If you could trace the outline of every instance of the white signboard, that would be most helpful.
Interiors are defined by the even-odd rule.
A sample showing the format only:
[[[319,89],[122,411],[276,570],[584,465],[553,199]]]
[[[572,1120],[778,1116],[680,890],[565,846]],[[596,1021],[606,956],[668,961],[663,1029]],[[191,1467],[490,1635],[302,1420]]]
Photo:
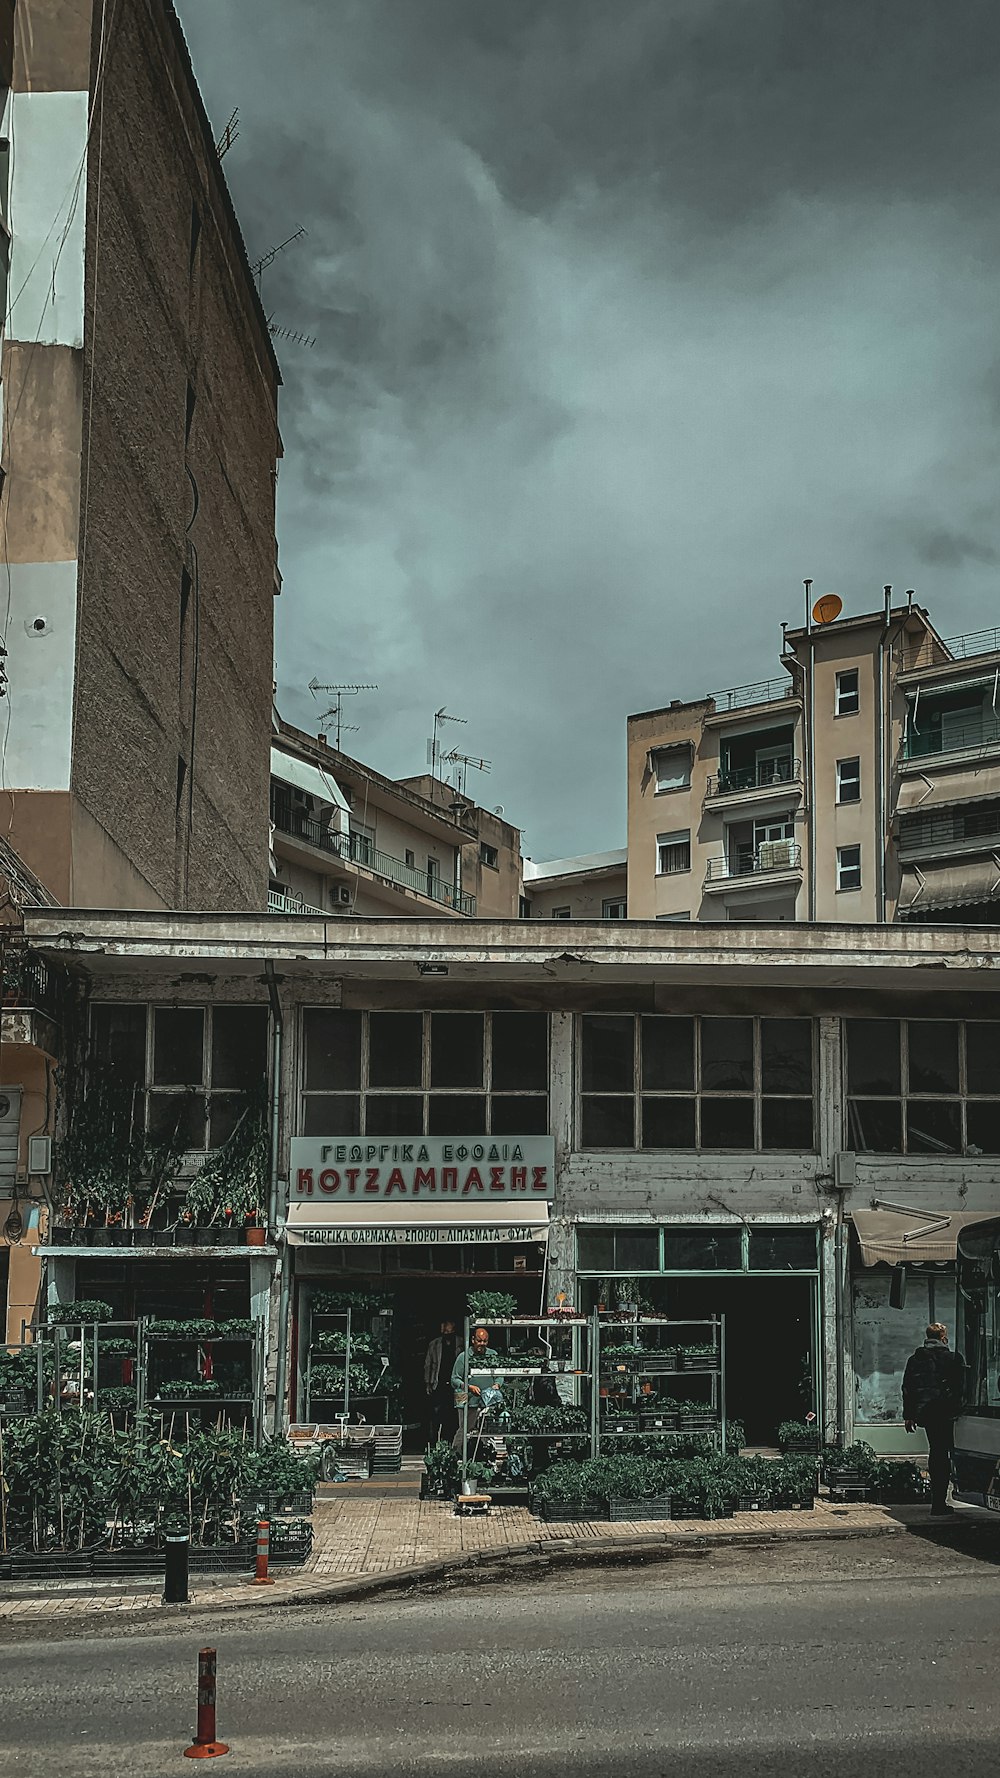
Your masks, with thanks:
[[[289,1202],[338,1204],[353,1200],[411,1205],[416,1212],[423,1203],[455,1202],[456,1208],[508,1200],[516,1217],[516,1203],[551,1200],[554,1188],[554,1140],[551,1136],[509,1137],[457,1136],[451,1137],[377,1138],[350,1139],[306,1137],[291,1139]]]
[[[436,1224],[404,1226],[347,1226],[334,1225],[296,1230],[296,1240],[304,1245],[321,1245],[386,1246],[479,1243],[520,1245],[545,1241],[546,1229],[537,1225],[496,1224],[447,1227]]]

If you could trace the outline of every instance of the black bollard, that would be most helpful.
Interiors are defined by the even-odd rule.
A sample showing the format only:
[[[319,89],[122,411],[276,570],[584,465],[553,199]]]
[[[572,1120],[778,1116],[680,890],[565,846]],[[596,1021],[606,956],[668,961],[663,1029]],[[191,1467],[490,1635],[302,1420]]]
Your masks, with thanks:
[[[166,1534],[165,1543],[165,1581],[163,1603],[188,1603],[188,1561],[189,1539],[187,1535]]]

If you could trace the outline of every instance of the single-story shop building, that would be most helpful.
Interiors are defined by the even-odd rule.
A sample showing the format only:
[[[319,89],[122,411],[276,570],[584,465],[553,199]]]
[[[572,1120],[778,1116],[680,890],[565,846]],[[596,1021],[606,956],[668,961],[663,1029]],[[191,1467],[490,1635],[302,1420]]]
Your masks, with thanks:
[[[561,1300],[583,1313],[610,1295],[676,1318],[725,1317],[727,1406],[753,1444],[773,1444],[779,1422],[816,1413],[828,1438],[864,1438],[886,1452],[921,1448],[901,1427],[901,1371],[928,1318],[954,1323],[956,1234],[964,1223],[1000,1213],[1000,929],[624,923],[477,923],[40,909],[25,913],[26,942],[70,982],[59,1116],[64,1162],[43,1185],[53,1206],[40,1252],[49,1302],[105,1299],[119,1315],[252,1315],[264,1322],[266,1416],[273,1425],[322,1418],[329,1393],[313,1328],[352,1291],[385,1308],[385,1341],[395,1409],[418,1444],[425,1410],[424,1352],[443,1321],[462,1319],[469,1290],[505,1290],[530,1314]],[[134,1122],[128,1190],[106,1191],[89,1175],[81,1131],[100,1136],[102,1108],[125,1084]],[[249,1197],[205,1158],[235,1152],[253,1106],[258,1119],[260,1188]],[[906,1265],[905,1307],[889,1303],[894,1269]],[[354,1395],[379,1392],[361,1364]]]

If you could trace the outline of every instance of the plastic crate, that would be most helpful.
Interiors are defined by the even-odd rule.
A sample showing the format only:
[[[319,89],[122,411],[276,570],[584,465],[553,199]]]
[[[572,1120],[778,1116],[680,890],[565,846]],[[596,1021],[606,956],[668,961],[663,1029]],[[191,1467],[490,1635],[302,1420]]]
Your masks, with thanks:
[[[631,1499],[622,1497],[612,1498],[609,1502],[608,1517],[612,1523],[652,1520],[669,1520],[673,1517],[671,1497],[667,1496],[660,1496],[636,1499]]]

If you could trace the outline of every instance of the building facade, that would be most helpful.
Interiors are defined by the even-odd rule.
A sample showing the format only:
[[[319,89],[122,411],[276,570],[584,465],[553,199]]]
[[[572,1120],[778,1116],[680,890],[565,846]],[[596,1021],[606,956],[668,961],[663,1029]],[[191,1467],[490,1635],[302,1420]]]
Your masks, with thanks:
[[[894,607],[887,587],[883,610],[783,632],[782,676],[628,718],[628,903],[631,916],[666,921],[872,923],[952,920],[996,925],[1000,913],[1000,630],[946,640],[937,635],[926,611],[911,601]]]
[[[787,924],[767,933],[676,931],[651,923],[570,921],[554,944],[550,924],[93,914],[26,912],[26,937],[49,968],[65,967],[80,985],[78,1050],[85,1060],[59,1107],[64,1124],[113,1072],[123,1073],[146,1127],[162,1130],[183,1104],[187,1139],[165,1224],[136,1243],[66,1215],[81,1179],[51,1182],[56,1213],[45,1253],[49,1300],[101,1297],[121,1313],[179,1313],[175,1305],[211,1301],[267,1320],[268,1387],[275,1424],[302,1418],[307,1404],[304,1332],[315,1291],[377,1290],[394,1303],[404,1419],[421,1419],[423,1343],[443,1317],[461,1315],[470,1286],[510,1289],[525,1312],[542,1311],[558,1293],[587,1310],[625,1278],[655,1310],[677,1317],[725,1316],[728,1404],[752,1443],[772,1444],[779,1421],[816,1412],[828,1438],[864,1437],[886,1451],[918,1448],[901,1424],[900,1370],[927,1317],[953,1321],[955,1238],[962,1223],[1000,1211],[999,933],[994,929]],[[273,1111],[266,1235],[259,1244],[181,1245],[184,1183],[239,1117],[240,1094],[262,1093]],[[890,1306],[890,1279],[899,1262],[908,1270],[906,1311]]]
[[[2,521],[9,580],[6,669],[10,684],[4,782],[11,799],[10,841],[58,900],[77,905],[264,907],[267,884],[266,800],[274,595],[278,587],[274,519],[279,374],[263,312],[178,21],[169,0],[20,0],[2,11],[6,95],[3,215],[9,252],[7,319],[2,351]]]
[[[570,919],[624,919],[628,917],[627,896],[627,850],[613,851],[540,862],[524,860],[522,917]]]

